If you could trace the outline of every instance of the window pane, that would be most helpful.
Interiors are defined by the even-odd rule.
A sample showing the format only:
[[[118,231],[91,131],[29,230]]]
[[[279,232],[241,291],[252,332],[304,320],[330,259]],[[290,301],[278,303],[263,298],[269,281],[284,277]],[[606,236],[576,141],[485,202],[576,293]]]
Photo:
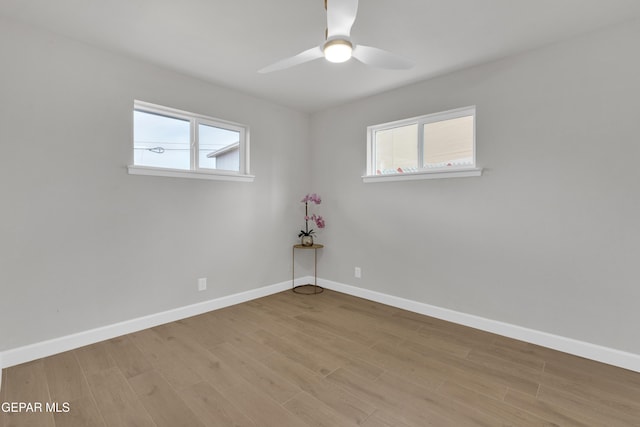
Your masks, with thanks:
[[[455,166],[473,166],[473,131],[474,127],[473,122],[473,116],[467,116],[458,118],[425,124],[424,127],[424,167],[429,168]]]
[[[190,170],[190,121],[147,112],[134,110],[134,164],[136,165]]]
[[[239,171],[240,167],[239,143],[240,139],[240,132],[216,127],[208,125],[199,124],[198,128],[199,138],[199,151],[198,155],[200,168]]]
[[[410,125],[377,131],[375,133],[375,152],[376,174],[383,174],[416,171],[418,166],[418,124],[412,124]]]

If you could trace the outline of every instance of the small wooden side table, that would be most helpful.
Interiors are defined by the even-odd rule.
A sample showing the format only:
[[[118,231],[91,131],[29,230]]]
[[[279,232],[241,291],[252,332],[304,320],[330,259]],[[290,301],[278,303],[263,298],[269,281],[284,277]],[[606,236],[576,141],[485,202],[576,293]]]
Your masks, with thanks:
[[[292,288],[293,292],[301,294],[310,295],[322,293],[325,289],[317,285],[317,250],[322,248],[325,246],[321,244],[314,244],[310,246],[306,246],[299,244],[297,244],[292,246]],[[314,284],[306,284],[295,286],[295,255],[296,249],[314,249]]]

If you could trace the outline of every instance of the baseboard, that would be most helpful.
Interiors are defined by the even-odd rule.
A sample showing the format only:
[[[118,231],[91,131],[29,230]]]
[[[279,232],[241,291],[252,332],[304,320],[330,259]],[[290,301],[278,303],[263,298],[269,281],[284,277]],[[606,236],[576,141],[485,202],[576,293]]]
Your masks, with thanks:
[[[523,341],[608,364],[638,372],[640,372],[640,355],[548,333],[473,315],[410,300],[386,294],[319,278],[317,283],[325,288],[410,311],[478,329]]]
[[[0,352],[0,375],[2,369],[77,348],[167,323],[259,298],[292,288],[292,281],[287,281],[276,284],[222,297],[166,311],[97,328],[25,346]],[[307,277],[294,280],[296,284],[307,283]]]
[[[319,278],[317,284],[325,288],[399,308],[531,343],[638,372],[640,372],[640,355],[634,354],[598,345],[460,312],[357,287]],[[291,280],[276,284],[218,298],[163,312],[126,321],[34,344],[0,352],[0,390],[2,386],[2,369],[126,334],[259,298],[292,288]],[[295,284],[313,283],[313,276],[295,279]]]

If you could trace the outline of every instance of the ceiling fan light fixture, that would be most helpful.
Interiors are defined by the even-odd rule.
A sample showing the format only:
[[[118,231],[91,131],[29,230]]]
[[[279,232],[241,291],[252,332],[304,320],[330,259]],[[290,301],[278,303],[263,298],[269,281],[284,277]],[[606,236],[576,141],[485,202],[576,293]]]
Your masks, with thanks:
[[[347,40],[339,39],[329,40],[324,46],[323,51],[326,60],[335,63],[340,63],[345,62],[351,58],[353,49],[353,45]]]
[[[340,63],[348,61],[352,57],[363,64],[380,68],[394,70],[408,69],[414,66],[413,62],[387,51],[373,47],[359,44],[354,46],[351,41],[351,30],[356,18],[359,0],[324,0],[327,18],[327,24],[324,43],[301,52],[291,57],[281,60],[258,71],[260,74],[285,69],[324,57],[328,61],[334,63]]]

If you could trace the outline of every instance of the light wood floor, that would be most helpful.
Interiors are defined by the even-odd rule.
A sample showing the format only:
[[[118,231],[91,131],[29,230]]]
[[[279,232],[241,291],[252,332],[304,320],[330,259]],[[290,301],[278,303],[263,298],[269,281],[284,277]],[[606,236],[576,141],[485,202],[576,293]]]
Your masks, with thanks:
[[[320,295],[306,296],[286,292],[103,342],[5,370],[0,400],[12,402],[70,402],[70,413],[0,415],[0,427],[19,426],[189,426],[303,427],[312,426],[415,427],[432,426],[538,426],[542,425],[583,426],[640,426],[640,374],[333,292],[327,291]]]

